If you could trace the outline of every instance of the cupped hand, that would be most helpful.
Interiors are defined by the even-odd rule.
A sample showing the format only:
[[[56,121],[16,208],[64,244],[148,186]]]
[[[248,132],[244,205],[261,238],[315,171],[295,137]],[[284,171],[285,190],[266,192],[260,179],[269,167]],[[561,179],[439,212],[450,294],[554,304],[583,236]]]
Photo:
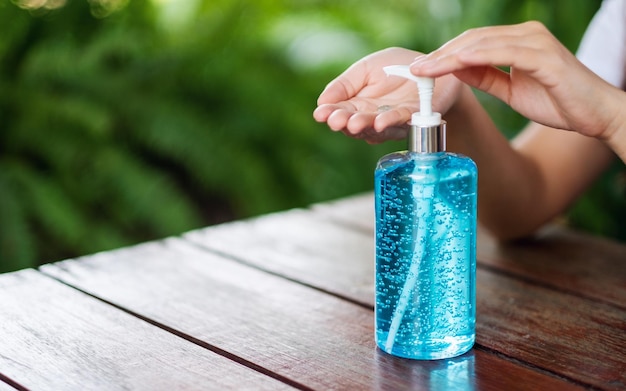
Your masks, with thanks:
[[[318,106],[312,115],[319,122],[326,122],[332,130],[340,131],[352,137],[365,139],[368,143],[377,143],[387,140],[405,138],[411,114],[419,110],[418,90],[415,82],[396,76],[387,76],[382,68],[389,65],[408,65],[421,53],[401,48],[388,48],[365,57],[354,64],[334,80],[328,84],[318,99]],[[460,86],[454,77],[444,77],[451,82],[437,82],[433,102],[434,109],[445,112],[449,109]]]
[[[487,27],[469,30],[428,55],[419,57],[411,66],[411,72],[419,76],[439,77],[452,74],[465,83],[495,96],[529,119],[550,127],[576,131],[587,136],[603,138],[612,121],[616,108],[611,98],[617,89],[604,81],[581,63],[540,22],[526,22],[519,25]],[[508,72],[498,67],[510,67]]]

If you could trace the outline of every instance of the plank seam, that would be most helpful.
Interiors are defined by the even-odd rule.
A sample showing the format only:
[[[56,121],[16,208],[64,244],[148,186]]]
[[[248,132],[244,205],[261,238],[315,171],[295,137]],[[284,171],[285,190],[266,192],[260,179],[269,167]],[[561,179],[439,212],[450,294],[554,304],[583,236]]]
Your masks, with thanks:
[[[314,391],[314,389],[280,374],[274,372],[242,357],[236,355],[192,336],[183,332],[140,314],[136,312],[90,293],[44,271],[38,270],[43,274],[52,279],[97,300],[113,307],[134,317],[165,331],[185,340],[208,350],[243,366],[295,388],[304,391]]]
[[[363,308],[374,311],[373,305],[352,298],[314,285],[286,275],[266,269],[256,264],[247,261],[241,258],[201,244],[190,240],[184,239],[189,244],[204,251],[207,251],[222,258],[224,258],[261,272],[272,275],[297,284],[340,299],[346,301]]]
[[[606,305],[620,311],[626,311],[626,306],[622,306],[618,304],[592,296],[587,295],[575,290],[571,290],[551,284],[550,283],[534,279],[533,278],[502,269],[495,266],[479,263],[477,262],[477,267],[486,271],[509,278],[515,279],[519,281],[563,294],[590,301],[596,303]]]
[[[234,362],[300,390],[307,391],[315,390],[287,377],[274,372],[255,363],[176,329],[140,314],[134,311],[97,296],[43,271],[39,270],[42,274],[86,295],[104,303],[176,336],[213,352]],[[603,389],[549,370],[527,361],[512,356],[479,343],[475,343],[474,348],[496,356],[502,359],[543,373],[568,382],[594,391]],[[310,288],[372,311],[375,310],[372,306],[333,292],[329,292],[325,290],[259,267],[255,265],[251,265],[234,257],[222,254],[199,244],[194,244],[202,249],[224,256],[231,260],[265,273],[273,275]],[[31,391],[9,379],[4,379],[0,372],[0,379],[20,391]]]
[[[270,270],[265,269],[255,264],[246,261],[230,254],[227,254],[196,242],[188,241],[191,244],[201,249],[241,264],[259,271],[273,275],[290,281],[310,288],[356,305],[369,310],[374,311],[374,306],[361,302],[338,293],[329,291],[301,281],[295,278],[291,278]],[[602,389],[575,379],[571,378],[559,373],[548,370],[530,362],[519,359],[481,344],[475,343],[474,347],[501,358],[501,359],[541,372],[570,383],[576,385],[593,390],[602,390]],[[497,271],[491,271],[498,275]]]
[[[575,290],[571,290],[520,274],[502,269],[491,265],[481,263],[477,257],[477,267],[491,272],[495,274],[517,279],[526,283],[545,288],[554,291],[574,296],[579,298],[606,305],[624,312],[626,307],[610,301],[587,295]],[[357,224],[353,223],[322,213],[316,213],[317,218],[318,218],[335,223],[351,230],[371,237],[373,235],[373,231]]]
[[[29,391],[29,389],[15,381],[9,377],[1,373],[0,374],[0,381],[4,382],[5,383],[19,391]]]

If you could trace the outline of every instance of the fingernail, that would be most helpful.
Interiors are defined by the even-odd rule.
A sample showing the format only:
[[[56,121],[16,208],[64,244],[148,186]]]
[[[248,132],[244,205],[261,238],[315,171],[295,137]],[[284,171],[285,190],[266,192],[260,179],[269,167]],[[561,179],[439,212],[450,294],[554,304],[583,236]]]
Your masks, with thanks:
[[[435,59],[427,58],[423,58],[418,61],[413,62],[410,66],[411,71],[425,70],[426,69],[431,68],[436,64],[436,60]]]

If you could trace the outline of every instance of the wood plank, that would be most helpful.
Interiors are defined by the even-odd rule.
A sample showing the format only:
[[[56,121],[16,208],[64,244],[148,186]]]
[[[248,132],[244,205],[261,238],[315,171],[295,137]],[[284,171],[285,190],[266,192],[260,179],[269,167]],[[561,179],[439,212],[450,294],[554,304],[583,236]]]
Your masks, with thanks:
[[[0,289],[2,296],[0,303],[0,373],[27,388],[37,390],[133,389],[142,390],[192,389],[197,388],[232,389],[293,389],[284,384],[176,336],[32,270],[0,275]]]
[[[516,279],[506,275],[494,275],[491,268],[478,270],[478,342],[485,347],[584,383],[607,388],[626,384],[626,378],[615,371],[626,367],[626,332],[626,312],[588,298],[572,295],[568,290],[545,287],[541,279],[525,282],[528,278]],[[257,267],[284,271],[289,277],[313,286],[319,286],[318,281],[326,282],[322,288],[368,306],[373,307],[373,243],[369,236],[362,233],[360,241],[354,234],[360,232],[345,225],[329,225],[330,220],[321,221],[316,213],[308,214],[304,211],[292,211],[269,216],[242,223],[194,232],[185,237],[205,247],[229,254]],[[526,252],[520,264],[536,255],[541,259],[550,259],[550,248]],[[537,311],[545,308],[544,319],[551,327],[536,328]],[[548,354],[545,347],[558,348],[562,353],[558,360],[545,360],[553,354]],[[590,338],[579,338],[575,324],[583,325]],[[512,305],[519,307],[516,324],[510,325]],[[347,216],[358,215],[355,205],[349,204]],[[252,238],[250,243],[234,243],[233,238]],[[351,291],[352,282],[358,282],[361,289],[356,292]],[[512,287],[517,287],[516,296],[510,296]],[[363,205],[367,199],[362,197],[357,200]],[[603,340],[613,341],[605,348]],[[350,271],[344,270],[345,263],[349,265]],[[558,262],[560,252],[553,255]],[[601,279],[601,273],[596,273],[596,278]],[[580,278],[589,278],[581,272]],[[509,297],[513,302],[502,300]],[[554,328],[560,331],[554,335]],[[305,254],[301,260],[299,254]]]
[[[372,237],[374,235],[375,225],[374,194],[370,192],[368,193],[358,194],[354,196],[343,198],[338,200],[311,205],[310,209],[317,213],[325,216],[335,221],[348,226],[352,226],[362,231],[371,233]]]
[[[568,292],[608,303],[626,309],[626,245],[603,238],[591,236],[557,227],[549,227],[534,238],[513,244],[501,244],[485,234],[480,236],[477,250],[480,264],[508,273],[525,278]]]
[[[430,385],[450,385],[452,389],[471,390],[478,384],[483,389],[581,389],[580,385],[529,368],[480,350],[475,350],[459,358],[434,362],[404,360],[387,355],[375,348],[373,337],[373,311],[308,287],[207,252],[179,238],[162,241],[45,266],[42,270],[82,289],[207,343],[289,378],[294,379],[313,389],[388,389],[425,388]]]
[[[212,251],[224,254],[260,268],[303,282],[356,301],[367,307],[373,308],[374,275],[374,257],[375,253],[373,236],[341,226],[308,210],[295,209],[285,212],[262,216],[251,220],[235,222],[193,231],[185,234],[184,238]]]

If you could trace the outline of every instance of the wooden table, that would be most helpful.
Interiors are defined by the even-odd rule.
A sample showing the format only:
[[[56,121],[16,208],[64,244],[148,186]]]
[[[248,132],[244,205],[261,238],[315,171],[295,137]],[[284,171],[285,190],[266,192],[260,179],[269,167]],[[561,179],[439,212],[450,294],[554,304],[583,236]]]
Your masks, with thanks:
[[[626,245],[565,230],[549,230],[536,239],[513,245],[499,245],[484,233],[479,234],[477,282],[477,345],[461,357],[438,361],[413,361],[389,356],[375,348],[373,302],[374,256],[372,196],[368,194],[343,200],[198,230],[173,238],[47,265],[40,268],[0,275],[0,389],[65,390],[178,390],[382,389],[489,390],[516,390],[626,389]]]

